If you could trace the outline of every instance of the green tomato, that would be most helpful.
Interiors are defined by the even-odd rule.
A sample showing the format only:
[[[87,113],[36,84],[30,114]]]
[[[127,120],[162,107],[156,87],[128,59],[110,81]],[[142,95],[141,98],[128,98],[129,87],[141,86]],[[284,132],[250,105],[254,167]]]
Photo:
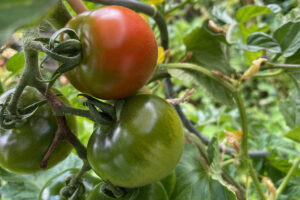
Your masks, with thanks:
[[[60,195],[60,192],[62,188],[66,185],[70,178],[76,174],[79,170],[77,169],[67,169],[49,180],[45,185],[41,191],[39,196],[39,200],[66,200],[68,199]],[[97,184],[98,184],[102,181],[99,179],[94,177],[87,173],[86,173],[81,177],[80,181],[80,185],[84,187],[78,189],[82,189],[80,195],[75,199],[80,200],[85,200],[89,194]]]
[[[174,170],[171,174],[159,181],[163,184],[163,185],[169,197],[171,197],[172,194],[175,188],[176,184],[176,173]]]
[[[169,199],[167,194],[163,186],[160,182],[156,182],[149,185],[139,188],[133,190],[135,191],[130,192],[123,197],[119,198],[117,199],[119,200],[167,200]],[[99,184],[90,194],[87,199],[88,200],[115,200],[118,198],[116,198],[109,196],[103,192],[101,188],[101,184]]]
[[[49,105],[47,104],[38,108],[36,112],[33,115],[26,119],[26,122],[19,127],[12,129],[4,129],[0,128],[0,166],[15,173],[34,173],[40,170],[39,164],[42,160],[53,140],[57,129],[57,124],[56,119]],[[65,141],[61,141],[54,151],[48,162],[48,169],[66,158],[72,150],[72,145]],[[18,103],[18,108],[21,109],[26,107],[38,101],[45,99],[35,88],[30,87],[26,87],[21,96]],[[77,126],[75,116],[67,116],[67,121],[70,128],[76,135],[77,132]],[[14,88],[1,95],[0,100],[0,104],[3,104],[10,94],[14,93]],[[65,97],[60,97],[64,102],[68,103]]]
[[[154,95],[146,95],[142,94],[133,96],[126,99],[120,112],[120,117],[114,125],[109,127],[103,126],[95,130],[88,143],[87,149],[88,159],[93,169],[100,177],[109,181],[114,185],[127,188],[141,187],[164,178],[172,172],[180,158],[183,150],[184,141],[182,124],[176,112],[171,105],[164,100]]]

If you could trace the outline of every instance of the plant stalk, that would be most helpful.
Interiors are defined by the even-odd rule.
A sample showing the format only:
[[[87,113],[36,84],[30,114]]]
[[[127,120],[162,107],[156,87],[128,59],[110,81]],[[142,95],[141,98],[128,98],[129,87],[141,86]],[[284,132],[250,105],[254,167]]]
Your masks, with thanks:
[[[291,178],[293,174],[297,169],[299,164],[300,164],[300,157],[298,157],[293,165],[288,172],[288,173],[281,184],[280,185],[278,189],[277,188],[277,192],[276,196],[279,197],[279,196],[283,191],[287,185],[288,182]]]

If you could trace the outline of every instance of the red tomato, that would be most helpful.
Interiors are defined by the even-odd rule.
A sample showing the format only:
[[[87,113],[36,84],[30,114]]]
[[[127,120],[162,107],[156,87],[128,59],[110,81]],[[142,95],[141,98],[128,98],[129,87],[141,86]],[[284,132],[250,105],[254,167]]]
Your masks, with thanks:
[[[142,87],[151,76],[155,68],[157,60],[157,45],[155,37],[149,25],[136,13],[128,8],[117,6],[108,6],[93,11],[89,11],[75,17],[68,22],[67,27],[74,29],[77,33],[81,41],[83,58],[79,66],[65,74],[73,86],[82,92],[90,94],[98,98],[105,99],[117,99],[126,97],[134,93]]]

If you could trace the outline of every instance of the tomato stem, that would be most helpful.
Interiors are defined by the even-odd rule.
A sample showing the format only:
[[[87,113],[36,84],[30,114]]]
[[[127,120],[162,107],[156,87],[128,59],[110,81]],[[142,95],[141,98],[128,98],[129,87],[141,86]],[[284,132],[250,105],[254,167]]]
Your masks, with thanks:
[[[35,40],[39,35],[39,28],[37,27],[25,29],[23,39],[25,59],[25,68],[23,72],[20,80],[17,85],[11,101],[9,105],[9,111],[12,113],[16,113],[18,100],[26,86],[31,86],[37,89],[45,96],[49,103],[56,116],[58,127],[55,137],[43,160],[42,160],[40,164],[44,169],[47,165],[48,160],[51,156],[57,145],[61,140],[67,140],[73,145],[77,152],[80,158],[85,161],[87,160],[87,156],[86,149],[79,139],[74,135],[70,129],[67,124],[66,118],[63,114],[54,112],[64,105],[60,99],[50,90],[47,93],[47,85],[43,82],[38,63],[38,50],[40,49],[40,45]]]
[[[88,9],[85,5],[81,0],[67,0],[67,1],[69,4],[77,14],[79,14],[83,12],[88,11]]]
[[[72,17],[71,15],[63,3],[62,0],[59,0],[53,12],[48,16],[47,20],[54,28],[59,29],[63,28],[65,25]]]
[[[279,196],[285,188],[288,182],[292,176],[295,171],[297,170],[300,163],[300,157],[296,158],[296,159],[294,163],[288,172],[288,173],[281,184],[280,185],[278,189],[277,190],[277,197],[279,197]]]

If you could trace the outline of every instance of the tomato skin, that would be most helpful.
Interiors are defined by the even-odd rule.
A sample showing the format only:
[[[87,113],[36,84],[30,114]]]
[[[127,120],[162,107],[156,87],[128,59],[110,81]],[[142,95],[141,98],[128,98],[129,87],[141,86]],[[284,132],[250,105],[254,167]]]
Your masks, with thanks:
[[[125,197],[118,198],[118,200],[167,200],[169,199],[167,194],[163,186],[160,182],[155,182],[151,184],[137,189],[136,190],[138,191],[135,191],[124,196]],[[88,197],[87,200],[116,200],[116,198],[111,197],[103,193],[100,188],[102,184],[99,184],[99,185],[95,187]]]
[[[96,129],[90,138],[88,143],[87,150],[88,159],[93,169],[101,178],[109,180],[113,184],[122,187],[129,188],[140,187],[159,180],[170,174],[175,167],[181,156],[183,149],[184,141],[182,124],[176,112],[171,105],[164,100],[154,95],[149,95],[144,94],[132,96],[126,99],[120,114],[120,120],[112,127],[104,127]]]
[[[70,176],[74,175],[80,170],[76,169],[71,168],[73,169],[68,169],[53,177],[48,181],[47,182],[41,191],[39,196],[39,200],[66,200],[68,199],[60,195],[60,191],[65,185],[66,187],[66,181]],[[81,177],[80,182],[84,188],[84,192],[76,199],[78,200],[85,200],[94,187],[101,182],[101,180],[90,175],[86,173]]]
[[[134,93],[142,87],[148,80],[154,71],[156,64],[158,51],[155,36],[148,24],[135,12],[127,8],[119,6],[108,6],[93,11],[89,11],[77,16],[70,20],[66,26],[75,30],[80,38],[82,46],[82,60],[79,66],[65,74],[73,86],[82,92],[87,93],[101,99],[118,99],[126,97]]]
[[[26,122],[19,127],[14,129],[5,130],[0,128],[0,166],[12,172],[21,174],[32,173],[42,170],[39,166],[39,164],[42,160],[53,140],[57,129],[57,124],[56,119],[52,112],[51,107],[47,104],[38,108],[38,109],[32,116],[28,118]],[[47,168],[50,168],[66,158],[74,147],[66,141],[61,141],[49,159]],[[45,99],[35,88],[30,87],[26,87],[21,96],[18,103],[18,108],[23,108],[38,101]],[[77,126],[75,117],[71,116],[67,116],[67,121],[70,128],[76,135],[77,132]],[[9,94],[14,93],[14,88],[1,95],[0,100],[0,104],[4,103]],[[63,97],[60,97],[66,104],[67,100]]]

